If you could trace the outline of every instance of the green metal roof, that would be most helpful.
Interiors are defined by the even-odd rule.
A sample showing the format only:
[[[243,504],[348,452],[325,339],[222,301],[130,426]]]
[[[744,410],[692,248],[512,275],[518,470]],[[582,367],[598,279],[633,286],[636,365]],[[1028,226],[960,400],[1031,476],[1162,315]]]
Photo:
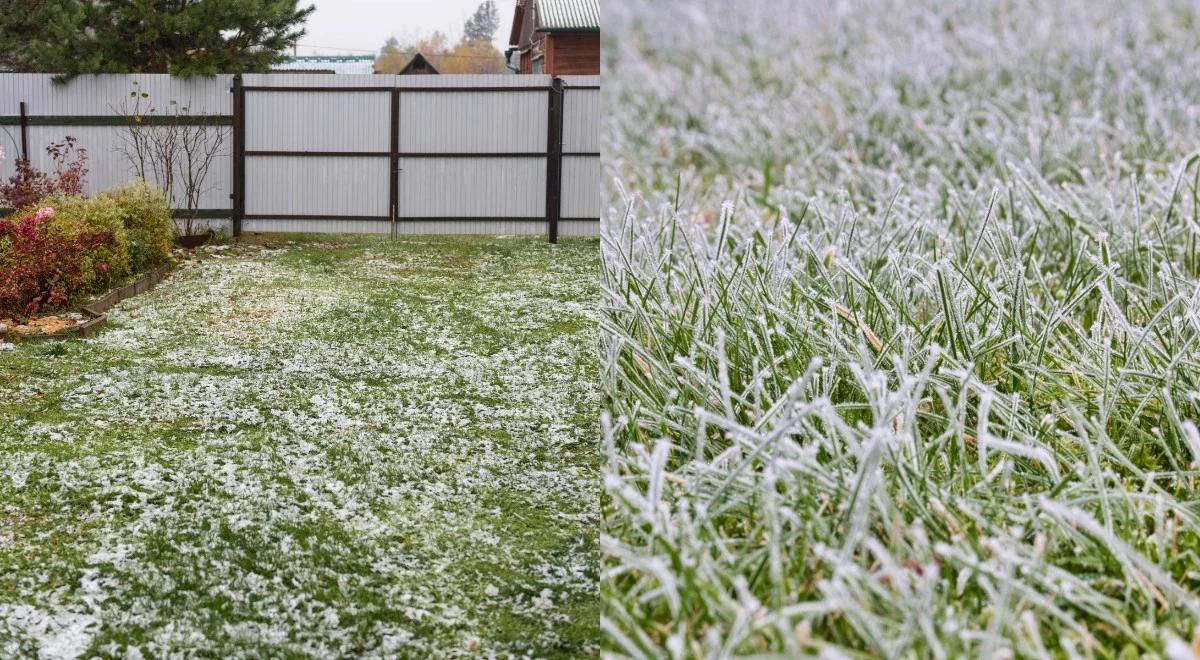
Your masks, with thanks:
[[[331,55],[329,56],[320,55],[316,56],[289,56],[288,62],[319,62],[323,63],[332,62],[349,62],[374,61],[376,56],[368,55]]]
[[[324,55],[322,56],[292,56],[285,62],[272,67],[271,71],[330,71],[340,74],[369,74],[374,73],[374,57],[369,55],[359,56],[342,56]]]
[[[537,0],[537,29],[545,31],[599,31],[600,23],[599,0]]]

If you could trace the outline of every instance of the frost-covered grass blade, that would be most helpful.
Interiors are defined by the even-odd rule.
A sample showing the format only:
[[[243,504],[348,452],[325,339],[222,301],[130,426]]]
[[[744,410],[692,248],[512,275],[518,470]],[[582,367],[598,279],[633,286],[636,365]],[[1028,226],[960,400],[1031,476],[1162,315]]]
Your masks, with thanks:
[[[602,584],[606,646],[614,655],[679,657],[822,653],[898,657],[1108,657],[1128,653],[1184,655],[1197,644],[1200,619],[1200,516],[1195,489],[1200,470],[1200,261],[1200,164],[1192,154],[1200,140],[1200,39],[1194,6],[1180,2],[1117,3],[751,2],[606,4],[609,119],[605,127],[606,175],[614,181],[604,239],[602,342],[606,448]]]

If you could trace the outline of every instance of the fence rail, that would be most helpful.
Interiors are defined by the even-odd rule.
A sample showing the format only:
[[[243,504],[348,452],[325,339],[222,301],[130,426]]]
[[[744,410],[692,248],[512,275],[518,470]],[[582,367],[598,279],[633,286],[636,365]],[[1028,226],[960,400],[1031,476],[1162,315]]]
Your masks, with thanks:
[[[132,123],[128,104],[145,94],[159,112],[143,114],[137,124],[144,132],[200,124],[216,127],[228,147],[220,153],[194,215],[238,234],[244,231],[344,231],[370,233],[545,233],[552,242],[560,235],[597,235],[600,215],[599,147],[600,89],[598,76],[334,76],[315,74],[254,74],[185,81],[162,75],[106,75],[81,77],[59,86],[46,74],[0,74],[0,141],[44,170],[51,166],[41,148],[70,134],[89,150],[92,188],[104,189],[134,175],[122,152],[122,136]],[[14,158],[0,165],[0,176],[10,176]]]

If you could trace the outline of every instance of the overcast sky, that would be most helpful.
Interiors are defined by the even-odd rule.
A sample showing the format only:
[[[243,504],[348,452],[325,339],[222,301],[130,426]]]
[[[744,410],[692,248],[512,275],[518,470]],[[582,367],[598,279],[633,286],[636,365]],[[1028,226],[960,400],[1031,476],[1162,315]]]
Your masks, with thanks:
[[[307,34],[300,42],[299,55],[376,54],[389,36],[394,35],[402,41],[438,30],[448,34],[454,42],[461,34],[463,24],[473,13],[482,0],[308,0],[317,7],[307,22]],[[506,46],[516,0],[496,0],[500,16],[500,25],[494,43],[501,52]]]

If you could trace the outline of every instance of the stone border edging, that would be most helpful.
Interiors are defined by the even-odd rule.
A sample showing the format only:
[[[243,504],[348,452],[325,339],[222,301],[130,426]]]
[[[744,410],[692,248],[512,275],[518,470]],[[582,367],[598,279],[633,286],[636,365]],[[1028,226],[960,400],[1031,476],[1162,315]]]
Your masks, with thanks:
[[[105,312],[121,301],[150,290],[167,277],[173,268],[173,264],[168,263],[153,269],[137,281],[110,292],[102,297],[84,306],[82,310],[89,319],[77,325],[52,334],[26,334],[8,331],[0,333],[0,340],[26,341],[31,340],[51,340],[92,337],[104,326],[107,318]]]

